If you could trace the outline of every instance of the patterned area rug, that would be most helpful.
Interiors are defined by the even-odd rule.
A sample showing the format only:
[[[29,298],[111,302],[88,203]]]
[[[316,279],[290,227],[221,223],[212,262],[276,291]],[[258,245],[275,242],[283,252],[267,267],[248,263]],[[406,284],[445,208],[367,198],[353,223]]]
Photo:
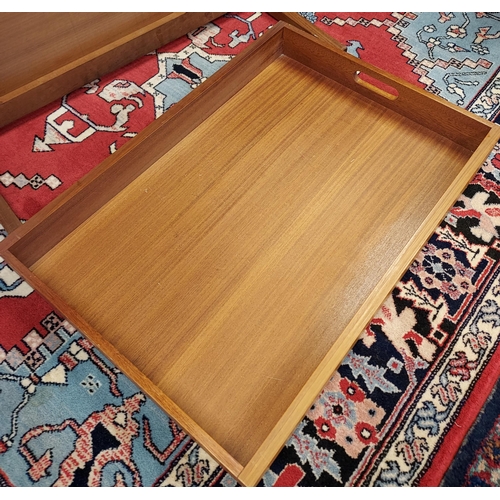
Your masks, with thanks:
[[[445,474],[497,380],[500,372],[500,150],[499,144],[426,245],[306,415],[261,482],[263,486],[406,485],[447,485]],[[0,485],[17,486],[236,486],[235,481],[129,380],[5,264],[0,261]],[[0,131],[0,191],[20,218],[26,220],[196,87],[275,23],[269,15],[257,13],[229,14],[62,98]],[[310,13],[301,14],[348,46],[349,52],[487,119],[500,122],[500,13]],[[488,484],[498,483],[498,470],[491,465],[498,459],[498,420],[493,426],[478,425],[486,432],[470,462],[469,476]]]

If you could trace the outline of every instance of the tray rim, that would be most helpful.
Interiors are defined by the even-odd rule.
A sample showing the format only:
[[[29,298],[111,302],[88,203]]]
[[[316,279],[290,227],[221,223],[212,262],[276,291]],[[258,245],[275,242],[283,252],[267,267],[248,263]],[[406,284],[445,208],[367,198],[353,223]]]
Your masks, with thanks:
[[[263,51],[262,47],[272,42],[276,44],[273,59],[286,52],[286,39],[292,37],[324,51],[338,53],[352,64],[400,89],[413,86],[342,52],[281,21],[277,25],[161,117],[143,130],[138,136],[102,163],[0,243],[0,255],[98,348],[155,401],[190,435],[243,485],[252,486],[256,484],[278,452],[365,327],[442,219],[500,138],[500,127],[464,111],[417,88],[410,90],[461,116],[466,116],[479,125],[486,126],[489,130],[455,179],[385,274],[328,352],[273,429],[246,466],[240,464],[180,408],[174,403],[94,329],[55,292],[42,282],[16,254],[16,249],[30,233],[56,214],[53,224],[57,224],[57,214],[79,193],[91,188],[92,182],[127,155],[165,123],[176,121],[186,107],[194,106],[210,89],[221,85],[251,57]],[[383,97],[369,94],[362,88],[353,89],[383,104],[388,104]],[[256,75],[264,68],[258,66]]]

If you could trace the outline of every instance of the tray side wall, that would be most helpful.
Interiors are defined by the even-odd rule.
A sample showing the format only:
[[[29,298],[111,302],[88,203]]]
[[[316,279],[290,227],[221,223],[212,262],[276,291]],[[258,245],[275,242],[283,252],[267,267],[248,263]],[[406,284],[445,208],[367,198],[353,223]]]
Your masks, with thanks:
[[[303,34],[291,27],[285,31],[284,44],[284,53],[290,57],[368,98],[408,118],[474,152],[481,143],[493,124],[437,97],[408,83],[353,56],[328,49],[327,45],[307,34]],[[395,89],[399,95],[397,99],[390,99],[359,84],[354,81],[358,72],[362,72]]]

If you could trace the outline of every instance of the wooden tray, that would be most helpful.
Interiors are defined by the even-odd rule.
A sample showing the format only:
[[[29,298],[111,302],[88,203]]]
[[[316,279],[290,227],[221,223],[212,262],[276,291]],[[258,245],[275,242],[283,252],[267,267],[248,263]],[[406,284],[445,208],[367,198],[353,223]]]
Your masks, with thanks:
[[[394,285],[500,138],[500,128],[336,49],[295,28],[281,22],[1,243],[0,255],[244,485],[255,485]],[[397,98],[360,78],[360,72],[393,88]]]
[[[210,12],[196,13],[174,12],[170,13],[90,12],[11,12],[0,14],[0,45],[2,52],[0,63],[0,128],[99,77],[125,65],[223,14]]]
[[[56,12],[44,13],[22,12],[18,13],[1,13],[0,18],[0,46],[3,50],[0,65],[0,127],[5,126],[17,119],[53,101],[93,80],[111,72],[211,21],[225,14],[213,12],[132,13],[106,12]],[[269,13],[277,19],[286,21],[345,51],[344,46],[298,14],[289,12]]]

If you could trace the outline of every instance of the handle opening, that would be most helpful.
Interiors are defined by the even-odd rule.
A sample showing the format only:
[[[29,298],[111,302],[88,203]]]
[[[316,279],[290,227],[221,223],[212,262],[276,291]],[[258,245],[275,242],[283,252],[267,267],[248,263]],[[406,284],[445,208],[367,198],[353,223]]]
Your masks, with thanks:
[[[398,98],[399,94],[397,90],[391,86],[383,82],[360,71],[356,71],[354,74],[354,81],[358,84],[367,89],[380,95],[385,98],[390,100],[394,100]]]

